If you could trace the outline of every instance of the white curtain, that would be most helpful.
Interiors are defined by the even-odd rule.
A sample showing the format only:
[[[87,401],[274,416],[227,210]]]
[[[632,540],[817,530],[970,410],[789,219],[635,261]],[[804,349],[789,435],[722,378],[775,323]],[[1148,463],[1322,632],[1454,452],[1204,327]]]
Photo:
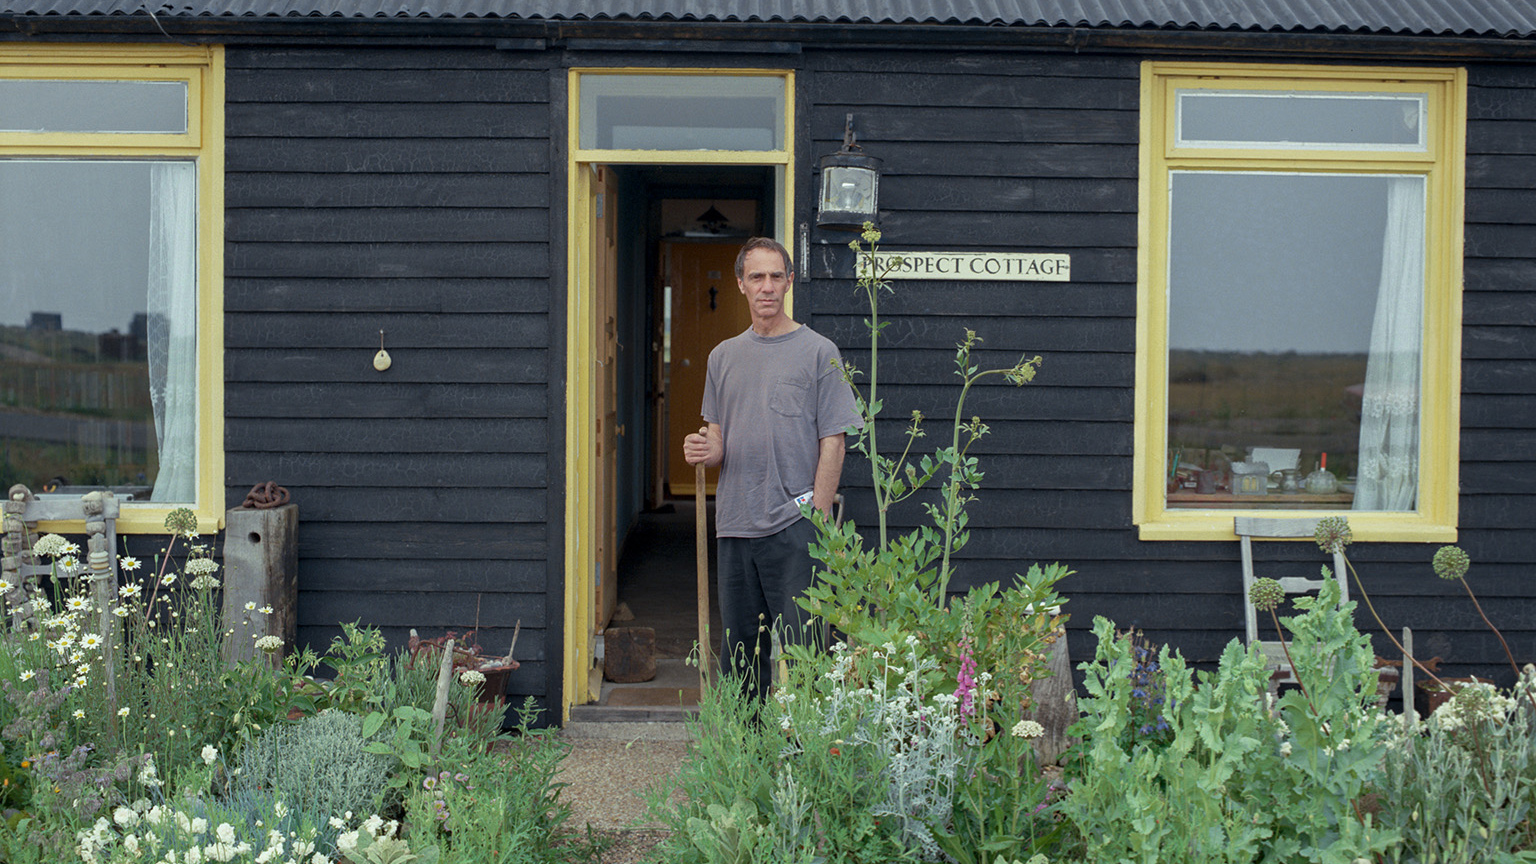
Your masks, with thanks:
[[[196,501],[197,384],[197,303],[196,168],[193,162],[158,162],[151,165],[151,197],[148,296],[148,364],[159,464],[152,495],[154,501],[189,503]]]
[[[1426,185],[1422,177],[1394,177],[1388,181],[1386,225],[1381,272],[1364,386],[1359,451],[1358,483],[1353,505],[1355,510],[1406,511],[1415,509],[1419,444],[1419,406],[1425,258]]]

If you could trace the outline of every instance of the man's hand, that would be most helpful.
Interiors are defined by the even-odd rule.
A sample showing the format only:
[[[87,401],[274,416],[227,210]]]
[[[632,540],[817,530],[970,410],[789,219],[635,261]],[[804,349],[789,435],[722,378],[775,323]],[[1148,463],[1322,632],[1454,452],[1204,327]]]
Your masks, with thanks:
[[[714,467],[721,464],[723,457],[723,442],[720,425],[712,423],[700,428],[699,432],[690,434],[685,437],[683,450],[686,463],[695,465],[702,464],[708,467]]]

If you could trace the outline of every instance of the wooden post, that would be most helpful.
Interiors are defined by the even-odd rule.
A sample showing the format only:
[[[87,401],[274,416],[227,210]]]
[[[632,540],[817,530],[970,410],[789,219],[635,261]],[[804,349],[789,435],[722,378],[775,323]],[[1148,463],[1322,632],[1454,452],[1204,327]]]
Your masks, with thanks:
[[[446,640],[442,651],[436,693],[432,715],[433,723],[433,733],[429,748],[430,755],[435,759],[439,753],[444,731],[451,684],[453,676],[454,640],[450,638]]]
[[[222,610],[223,619],[231,634],[227,636],[224,649],[226,662],[230,664],[256,656],[255,639],[272,634],[282,639],[285,652],[293,647],[296,637],[297,575],[297,507],[293,503],[270,509],[233,509],[226,512],[225,561]],[[258,608],[272,608],[270,615],[246,611],[247,602]],[[273,653],[275,659],[283,653]]]
[[[1415,707],[1414,670],[1412,653],[1413,649],[1413,638],[1411,628],[1404,627],[1402,635],[1402,645],[1404,649],[1401,682],[1404,704],[1403,714],[1406,728],[1411,730],[1416,726],[1417,716]]]
[[[1048,678],[1031,683],[1032,708],[1028,714],[1045,728],[1045,734],[1033,742],[1039,765],[1054,765],[1073,743],[1073,739],[1065,731],[1079,718],[1065,628],[1060,628],[1050,647],[1048,665],[1052,675]]]
[[[709,619],[708,553],[705,467],[702,462],[695,465],[695,476],[697,591],[698,652],[700,685],[701,694],[707,686],[711,659]],[[700,431],[707,436],[707,426]]]

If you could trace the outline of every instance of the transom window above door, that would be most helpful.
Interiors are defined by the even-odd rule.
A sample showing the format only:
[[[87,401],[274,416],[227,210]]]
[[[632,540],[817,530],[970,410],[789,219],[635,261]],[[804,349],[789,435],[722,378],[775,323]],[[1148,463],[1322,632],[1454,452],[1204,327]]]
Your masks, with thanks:
[[[786,149],[786,77],[781,73],[759,74],[615,74],[586,72],[580,75],[578,148],[585,150],[734,151],[780,151]]]

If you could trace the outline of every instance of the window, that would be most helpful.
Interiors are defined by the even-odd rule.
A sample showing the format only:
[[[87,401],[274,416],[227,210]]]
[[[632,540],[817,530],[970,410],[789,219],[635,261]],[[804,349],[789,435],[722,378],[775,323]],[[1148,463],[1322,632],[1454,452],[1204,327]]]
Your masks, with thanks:
[[[1233,516],[1347,511],[1357,539],[1442,541],[1455,539],[1464,106],[1464,78],[1459,70],[1149,63],[1144,65],[1134,518],[1144,539],[1231,539]]]
[[[111,488],[125,504],[119,531],[161,531],[167,510],[193,507],[204,530],[216,529],[223,512],[222,404],[222,50],[218,48],[148,48],[133,46],[11,46],[0,46],[0,486],[23,482],[35,492],[79,493],[96,488]]]

